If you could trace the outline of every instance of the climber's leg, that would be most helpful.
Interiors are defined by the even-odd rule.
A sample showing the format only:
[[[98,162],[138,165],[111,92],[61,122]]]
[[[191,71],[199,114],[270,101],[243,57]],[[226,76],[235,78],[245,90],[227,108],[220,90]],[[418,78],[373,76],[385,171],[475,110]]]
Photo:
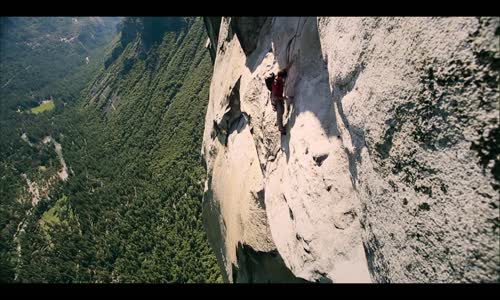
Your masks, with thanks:
[[[276,100],[277,114],[277,120],[278,128],[281,133],[284,133],[285,131],[283,124],[284,103],[284,99],[278,99]]]
[[[290,113],[291,107],[291,101],[293,100],[293,96],[289,96],[285,98],[286,104],[286,116],[288,117]]]

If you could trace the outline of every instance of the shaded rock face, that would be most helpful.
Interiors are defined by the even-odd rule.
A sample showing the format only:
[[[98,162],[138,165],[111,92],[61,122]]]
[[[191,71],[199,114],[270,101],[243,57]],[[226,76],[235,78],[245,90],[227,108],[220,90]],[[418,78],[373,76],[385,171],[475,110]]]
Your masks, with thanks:
[[[286,266],[277,250],[273,250],[269,252],[264,252],[256,251],[251,247],[246,245],[238,244],[236,251],[237,263],[232,265],[232,282],[237,283],[306,283],[306,280],[296,277]]]
[[[253,50],[257,47],[258,38],[260,33],[260,31],[264,24],[269,18],[267,17],[232,17],[230,24],[232,30],[236,35],[244,52],[247,56],[251,54]]]
[[[215,60],[216,52],[218,40],[219,30],[221,21],[221,17],[204,17],[203,19],[209,40],[208,49],[213,63]]]
[[[499,217],[498,84],[500,59],[498,51],[499,18],[338,18],[287,17],[255,20],[257,30],[234,30],[243,24],[230,18],[221,18],[202,151],[207,167],[207,178],[203,214],[205,226],[227,282],[289,282],[297,280],[320,282],[496,282],[499,278]],[[288,134],[280,136],[264,79],[270,73],[291,64],[284,92],[293,98],[288,102],[284,118]]]

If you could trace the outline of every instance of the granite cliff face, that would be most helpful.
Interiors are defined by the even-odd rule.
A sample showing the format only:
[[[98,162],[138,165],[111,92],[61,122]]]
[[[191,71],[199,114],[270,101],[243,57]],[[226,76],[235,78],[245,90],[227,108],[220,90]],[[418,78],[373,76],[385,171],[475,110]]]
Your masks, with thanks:
[[[500,57],[498,52],[500,28],[499,18],[320,18],[307,17],[260,18],[240,17],[204,18],[214,65],[202,150],[207,169],[203,216],[208,235],[227,282],[499,282],[499,165],[498,88]],[[264,79],[270,73],[291,64],[285,91],[291,98],[285,114],[287,134],[280,136]]]

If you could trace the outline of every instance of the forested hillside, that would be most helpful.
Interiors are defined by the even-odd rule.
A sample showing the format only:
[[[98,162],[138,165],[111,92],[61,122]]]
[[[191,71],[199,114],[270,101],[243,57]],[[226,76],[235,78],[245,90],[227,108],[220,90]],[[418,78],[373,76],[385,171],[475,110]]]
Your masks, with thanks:
[[[3,169],[2,194],[11,202],[2,201],[2,235],[7,237],[1,253],[5,271],[2,275],[2,281],[37,282],[221,282],[221,276],[201,222],[201,205],[204,177],[204,171],[199,152],[211,75],[210,57],[204,46],[207,37],[200,18],[163,17],[159,18],[126,18],[120,26],[119,36],[113,40],[101,62],[95,77],[79,95],[75,105],[66,105],[64,109],[32,115],[24,128],[13,135],[16,150],[22,150],[24,154],[18,159],[17,153],[2,157]],[[23,171],[34,182],[43,162],[38,163],[36,172],[33,163],[22,160],[34,154],[47,152],[47,162],[52,162],[56,171],[63,167],[50,145],[43,143],[45,136],[51,136],[60,145],[69,172],[66,180],[55,180],[45,192],[40,192],[40,199],[28,215],[22,214],[32,207],[30,191],[22,177]],[[23,131],[31,145],[20,137]],[[17,232],[23,227],[24,233]]]

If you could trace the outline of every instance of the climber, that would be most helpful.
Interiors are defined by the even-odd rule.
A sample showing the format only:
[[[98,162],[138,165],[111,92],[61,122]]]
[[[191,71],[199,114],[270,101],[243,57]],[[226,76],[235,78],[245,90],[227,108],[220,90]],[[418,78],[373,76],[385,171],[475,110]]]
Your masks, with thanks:
[[[283,95],[283,91],[284,83],[287,77],[287,68],[279,71],[272,84],[272,89],[271,102],[275,111],[277,111],[277,122],[278,128],[282,135],[286,135],[286,131],[283,125],[283,121],[284,107],[285,96]]]
[[[268,89],[271,93],[271,102],[273,110],[277,112],[277,122],[278,128],[282,135],[286,135],[286,131],[283,125],[283,116],[285,108],[285,102],[287,99],[287,113],[291,112],[290,111],[290,101],[294,98],[291,96],[285,96],[284,93],[285,80],[287,79],[288,71],[292,66],[295,59],[292,59],[285,68],[281,69],[276,76],[273,72],[269,76],[265,78],[265,83]]]

